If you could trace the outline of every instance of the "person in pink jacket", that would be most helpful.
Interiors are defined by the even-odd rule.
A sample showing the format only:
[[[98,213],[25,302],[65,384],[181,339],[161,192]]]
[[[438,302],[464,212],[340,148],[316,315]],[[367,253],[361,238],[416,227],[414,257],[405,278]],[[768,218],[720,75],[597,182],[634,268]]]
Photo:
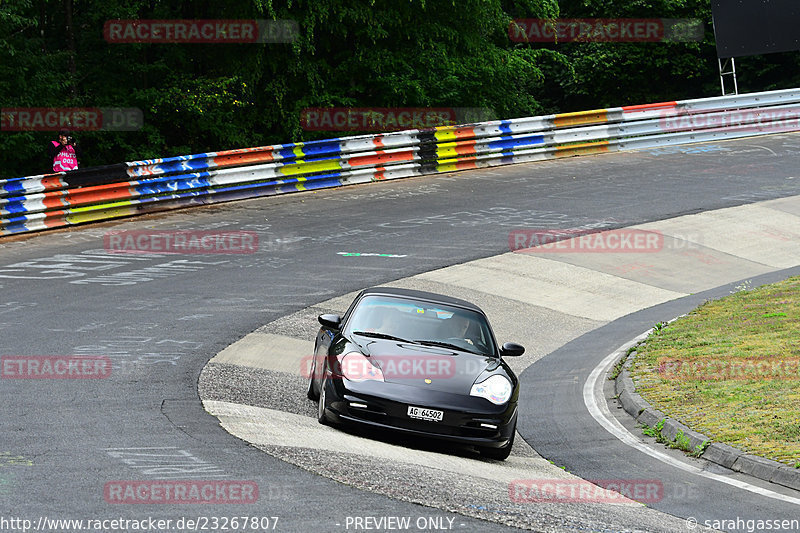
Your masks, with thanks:
[[[78,168],[78,161],[81,154],[80,150],[67,129],[59,130],[58,141],[51,141],[51,145],[48,148],[48,153],[52,162],[52,167],[54,172],[58,172],[74,170]]]

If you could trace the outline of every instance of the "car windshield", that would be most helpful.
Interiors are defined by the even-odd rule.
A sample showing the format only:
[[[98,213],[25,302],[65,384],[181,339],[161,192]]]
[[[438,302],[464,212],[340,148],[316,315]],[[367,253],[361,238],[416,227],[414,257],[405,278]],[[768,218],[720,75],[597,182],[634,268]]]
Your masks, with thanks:
[[[344,333],[364,335],[375,338],[394,338],[422,344],[443,346],[484,355],[494,355],[496,351],[489,327],[484,316],[479,313],[461,308],[427,302],[376,295],[364,297],[353,311],[347,322]]]

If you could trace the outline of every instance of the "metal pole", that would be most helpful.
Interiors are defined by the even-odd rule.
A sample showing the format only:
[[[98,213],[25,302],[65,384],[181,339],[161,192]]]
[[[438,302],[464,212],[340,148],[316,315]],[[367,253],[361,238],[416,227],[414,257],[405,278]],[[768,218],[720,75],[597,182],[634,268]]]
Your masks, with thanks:
[[[736,75],[735,60],[734,58],[725,59],[724,64],[722,59],[718,58],[719,73],[722,93],[722,97],[726,95],[724,77],[728,75],[732,76],[734,90],[734,94],[738,94],[738,83]],[[725,70],[730,61],[730,71]]]

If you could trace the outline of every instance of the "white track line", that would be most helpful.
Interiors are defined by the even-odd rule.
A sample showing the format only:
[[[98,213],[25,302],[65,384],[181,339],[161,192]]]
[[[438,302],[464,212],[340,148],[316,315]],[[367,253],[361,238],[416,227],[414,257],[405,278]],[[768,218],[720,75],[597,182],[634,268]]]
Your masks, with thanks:
[[[665,463],[690,473],[728,484],[760,495],[794,504],[800,505],[800,498],[785,495],[742,481],[709,472],[695,466],[676,459],[656,449],[652,448],[633,435],[614,418],[609,409],[603,394],[603,380],[608,370],[627,349],[646,337],[649,331],[638,337],[607,356],[591,373],[584,384],[583,391],[584,402],[592,417],[606,430],[627,445]]]

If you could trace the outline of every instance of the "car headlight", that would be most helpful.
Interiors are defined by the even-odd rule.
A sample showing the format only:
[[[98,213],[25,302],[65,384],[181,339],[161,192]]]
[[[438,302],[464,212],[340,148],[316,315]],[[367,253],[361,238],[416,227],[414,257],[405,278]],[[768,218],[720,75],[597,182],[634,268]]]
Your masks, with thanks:
[[[513,389],[512,385],[508,379],[500,375],[494,375],[479,383],[474,383],[471,389],[470,395],[484,398],[497,405],[501,405],[505,403],[510,399]]]
[[[358,352],[350,352],[346,354],[337,356],[338,368],[337,374],[344,377],[349,380],[357,382],[368,381],[366,380],[384,381],[384,377],[381,369],[373,364],[367,357]]]

